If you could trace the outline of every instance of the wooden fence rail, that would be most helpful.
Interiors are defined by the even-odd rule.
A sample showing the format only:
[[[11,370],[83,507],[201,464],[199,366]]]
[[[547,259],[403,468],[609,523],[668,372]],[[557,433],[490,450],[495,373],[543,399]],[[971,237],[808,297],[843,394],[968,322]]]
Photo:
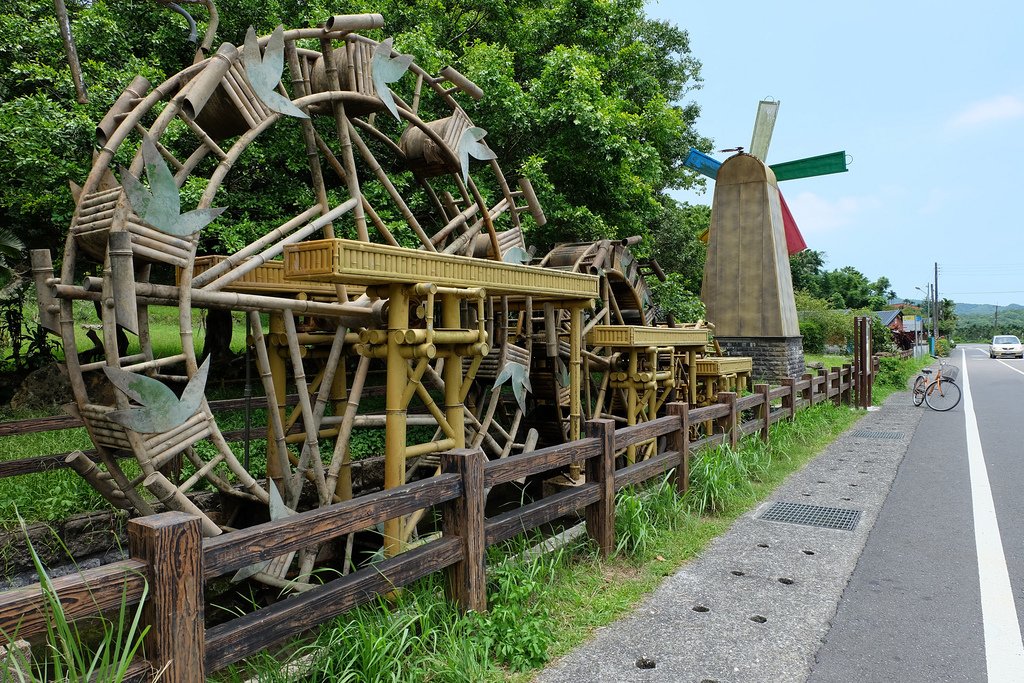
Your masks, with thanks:
[[[369,601],[437,571],[445,572],[448,597],[464,610],[486,610],[486,547],[582,510],[588,535],[605,557],[614,550],[615,492],[676,470],[675,485],[680,492],[686,491],[690,460],[700,449],[722,443],[735,444],[742,434],[755,434],[767,440],[770,424],[793,417],[796,411],[830,399],[849,403],[856,390],[853,370],[847,366],[797,380],[786,380],[780,388],[757,384],[749,397],[723,392],[718,404],[690,410],[685,403],[668,404],[666,417],[615,430],[614,420],[589,420],[586,439],[489,462],[478,448],[443,453],[441,475],[208,539],[201,539],[197,518],[181,512],[168,512],[129,521],[130,559],[52,581],[70,621],[91,616],[122,603],[138,604],[148,586],[142,619],[150,628],[146,638],[146,665],[138,671],[165,669],[160,680],[168,683],[203,682],[206,675]],[[436,505],[442,510],[442,537],[209,629],[204,627],[204,588],[207,581],[299,549],[312,547]],[[496,485],[563,468],[572,463],[584,463],[586,478],[583,484],[487,519],[484,512],[485,492]],[[47,601],[39,584],[0,593],[0,632],[30,640],[46,633]],[[616,456],[630,446],[652,442],[665,444],[652,457],[615,469]],[[712,424],[713,434],[690,442],[691,425]]]

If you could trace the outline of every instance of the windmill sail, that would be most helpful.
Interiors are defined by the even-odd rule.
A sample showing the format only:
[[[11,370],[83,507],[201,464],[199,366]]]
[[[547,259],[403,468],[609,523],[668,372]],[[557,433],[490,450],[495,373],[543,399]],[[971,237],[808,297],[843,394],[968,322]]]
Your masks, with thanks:
[[[776,177],[776,182],[844,172],[848,171],[845,151],[838,151],[832,153],[769,165]],[[692,147],[683,163],[687,167],[714,179],[722,163]]]
[[[804,178],[843,172],[847,171],[845,150],[832,153],[797,160],[769,165],[778,181]]]
[[[779,196],[783,221],[784,230],[788,254],[791,256],[804,250],[807,249],[807,245],[788,206],[781,192],[779,192]]]
[[[776,101],[764,100],[759,102],[749,152],[764,163],[766,159],[780,103]]]
[[[721,162],[696,149],[691,147],[687,156],[683,161],[683,165],[713,179],[717,177],[718,168],[721,166]]]

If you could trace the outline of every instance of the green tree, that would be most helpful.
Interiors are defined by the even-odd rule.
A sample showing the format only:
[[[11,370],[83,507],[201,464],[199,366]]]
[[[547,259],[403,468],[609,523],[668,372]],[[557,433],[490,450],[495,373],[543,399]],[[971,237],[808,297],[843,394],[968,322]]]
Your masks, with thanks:
[[[543,250],[554,242],[640,234],[649,238],[638,251],[651,251],[651,230],[665,220],[666,191],[704,182],[681,165],[688,147],[709,148],[710,141],[696,133],[697,104],[674,105],[700,86],[700,63],[692,56],[686,31],[645,17],[643,0],[414,0],[362,0],[329,4],[322,0],[219,0],[220,23],[214,43],[241,43],[248,25],[265,35],[281,22],[290,26],[316,25],[333,13],[381,12],[386,26],[369,34],[376,39],[394,35],[396,49],[414,54],[421,65],[434,72],[451,63],[486,90],[479,103],[460,97],[474,121],[488,130],[488,140],[507,172],[530,174],[549,218],[548,226],[534,231],[529,240]],[[67,181],[81,181],[87,173],[94,144],[94,127],[126,85],[140,72],[155,84],[193,61],[185,19],[158,2],[118,2],[110,0],[69,0],[67,4],[89,95],[89,104],[77,104],[50,0],[10,0],[0,18],[0,179],[0,219],[31,248],[61,244],[74,207]],[[290,181],[307,173],[289,141],[255,142],[216,201],[231,210],[231,221],[219,221],[204,237],[203,249],[229,252],[279,220],[282,207],[310,204],[303,184]],[[203,33],[207,19],[198,5],[187,4]],[[203,189],[185,186],[186,197]],[[282,169],[268,177],[260,168]],[[407,177],[395,180],[403,187],[413,181]]]
[[[951,337],[956,333],[958,321],[958,317],[956,313],[956,305],[954,301],[946,298],[940,299],[940,314],[938,322],[938,326],[940,337],[942,335]]]
[[[700,294],[707,248],[698,236],[710,226],[710,207],[705,205],[680,204],[668,198],[665,203],[661,214],[653,229],[654,241],[651,254],[666,273],[676,274],[680,277],[679,284],[692,294]]]
[[[664,317],[669,314],[673,316],[676,322],[695,322],[706,319],[706,308],[703,302],[685,286],[683,276],[675,273],[670,273],[664,282],[654,280],[650,282],[656,305]]]
[[[825,252],[807,249],[790,256],[790,266],[794,289],[803,291],[815,297],[822,297],[821,279],[825,262]]]
[[[802,323],[806,321],[814,321],[821,331],[823,338],[823,344],[845,347],[853,332],[853,315],[848,309],[837,309],[830,301],[816,297],[802,290],[795,290],[795,302],[799,319]]]

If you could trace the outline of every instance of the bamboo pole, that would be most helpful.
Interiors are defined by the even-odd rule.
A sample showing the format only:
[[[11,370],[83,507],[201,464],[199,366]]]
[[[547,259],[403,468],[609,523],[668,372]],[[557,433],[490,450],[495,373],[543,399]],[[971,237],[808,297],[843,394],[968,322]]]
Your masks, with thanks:
[[[65,463],[70,466],[84,479],[106,500],[115,507],[132,512],[132,507],[125,494],[112,480],[109,474],[102,472],[96,464],[80,450],[72,453],[65,458]]]
[[[343,101],[339,99],[332,99],[333,112],[345,170],[345,180],[350,198],[361,198],[361,192],[356,171],[355,160],[352,150],[352,140],[350,134],[350,125],[345,114],[345,106]],[[326,77],[329,89],[341,89],[339,77],[330,39],[325,37],[321,41]],[[358,239],[362,241],[370,241],[361,201],[355,207],[354,215]]]
[[[83,78],[80,63],[71,30],[70,22],[64,0],[54,0],[54,4],[60,31],[64,45],[66,56],[72,76],[79,104],[88,104],[88,97]]]
[[[350,500],[353,494],[351,472],[351,454],[349,448],[352,430],[360,402],[364,384],[368,373],[370,361],[369,357],[361,357],[348,394],[348,399],[329,468],[326,481],[328,490],[335,491],[341,500]]]
[[[209,537],[220,535],[222,530],[190,500],[159,472],[154,472],[145,479],[143,484],[158,500],[169,508],[192,514],[199,518],[202,530],[204,536]]]
[[[390,489],[404,484],[406,439],[406,408],[402,401],[407,378],[407,364],[400,352],[401,348],[393,336],[389,334],[386,376],[386,428],[384,489]],[[388,331],[406,330],[409,326],[409,303],[408,288],[399,284],[393,284],[389,286]],[[401,551],[404,536],[402,519],[392,519],[384,522],[384,554],[389,557],[396,555]]]
[[[318,205],[314,205],[243,248],[228,256],[213,266],[192,278],[192,287],[201,288],[215,279],[292,231],[300,225],[323,213],[323,208]]]
[[[356,147],[364,161],[386,190],[407,224],[416,233],[426,251],[437,251],[431,239],[425,232],[409,207],[368,147],[358,134],[353,125],[349,121],[348,129],[351,140],[355,143]]]
[[[288,348],[292,364],[293,378],[298,396],[301,413],[306,428],[306,442],[292,478],[293,484],[291,488],[293,492],[302,488],[299,476],[303,476],[311,461],[318,495],[320,501],[327,501],[329,497],[324,480],[323,463],[321,458],[316,430],[316,421],[312,408],[302,360],[297,342],[294,315],[291,311],[285,311],[282,316],[288,339]],[[299,501],[295,498],[286,502],[290,508],[295,508]]]
[[[360,201],[356,198],[350,198],[303,227],[282,238],[259,253],[251,256],[235,267],[203,287],[204,292],[216,291],[263,265],[283,252],[286,245],[294,244],[325,228],[338,218],[354,208]]]

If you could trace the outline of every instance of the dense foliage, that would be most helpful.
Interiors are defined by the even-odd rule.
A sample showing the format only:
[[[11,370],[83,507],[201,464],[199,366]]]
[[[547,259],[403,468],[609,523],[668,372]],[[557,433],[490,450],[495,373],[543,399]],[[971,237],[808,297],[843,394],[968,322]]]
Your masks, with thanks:
[[[888,278],[883,276],[874,281],[869,281],[865,275],[851,265],[829,271],[824,270],[826,256],[824,252],[809,249],[790,257],[794,288],[805,292],[814,297],[828,301],[832,308],[841,309],[858,309],[881,310],[896,296]]]
[[[992,310],[968,312],[959,314],[958,319],[955,338],[959,341],[990,343],[993,336],[1001,334],[1011,334],[1024,339],[1024,308],[1015,305],[1010,307],[988,307]]]
[[[373,38],[395,37],[395,45],[433,72],[452,63],[486,91],[482,101],[460,100],[477,123],[488,130],[488,142],[509,174],[530,174],[550,222],[530,238],[542,250],[557,241],[642,234],[649,238],[640,251],[649,251],[654,230],[685,234],[684,217],[664,193],[699,182],[681,165],[688,146],[709,147],[694,129],[698,106],[674,104],[700,85],[700,63],[691,56],[686,31],[645,17],[643,0],[470,0],[463,2],[373,0],[327,3],[322,0],[218,0],[220,23],[213,45],[241,42],[249,24],[264,35],[280,23],[292,26],[314,25],[332,14],[378,12],[385,16],[385,30],[370,32]],[[78,105],[51,3],[47,0],[10,0],[0,18],[0,208],[0,220],[31,248],[61,245],[74,206],[66,183],[84,179],[94,147],[94,126],[128,82],[140,72],[155,84],[192,62],[194,51],[184,19],[157,2],[124,3],[111,0],[70,0],[67,4],[90,101]],[[217,204],[231,206],[233,221],[204,235],[206,249],[229,250],[243,243],[292,204],[307,203],[295,190],[309,184],[288,182],[306,171],[303,157],[289,153],[292,140],[264,145],[251,156],[264,173],[239,172]],[[199,5],[185,4],[197,19],[200,37],[207,19]],[[284,171],[268,178],[266,167]]]

